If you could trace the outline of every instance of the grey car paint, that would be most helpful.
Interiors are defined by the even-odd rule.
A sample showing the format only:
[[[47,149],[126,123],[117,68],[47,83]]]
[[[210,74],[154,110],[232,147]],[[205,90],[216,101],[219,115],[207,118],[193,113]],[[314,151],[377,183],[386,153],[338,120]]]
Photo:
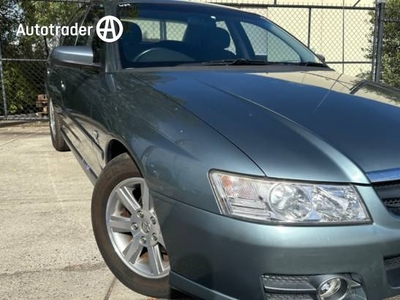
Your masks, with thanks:
[[[269,177],[335,182],[369,183],[362,171],[367,172],[399,167],[400,139],[393,138],[392,128],[396,128],[400,125],[399,92],[386,86],[366,82],[330,71],[305,71],[289,72],[289,67],[272,72],[254,68],[253,70],[231,71],[206,71],[192,72],[188,71],[160,72],[158,80],[147,82],[170,97],[179,99],[184,106],[224,135],[252,158]],[[177,88],[182,84],[186,89]]]
[[[398,91],[384,86],[341,75],[329,70],[282,67],[257,67],[250,69],[243,67],[222,69],[191,70],[187,68],[141,72],[134,74],[141,80],[204,121],[248,155],[268,177],[330,182],[350,182],[358,184],[370,184],[364,170],[381,170],[398,165],[396,149],[397,140],[388,138],[388,128],[398,125]],[[367,288],[368,299],[380,299],[388,295],[381,292],[392,290],[382,277],[383,270],[382,257],[395,255],[400,247],[398,238],[399,220],[390,216],[371,187],[357,186],[371,213],[374,225],[315,228],[267,226],[236,221],[204,212],[194,208],[199,206],[199,200],[188,197],[178,198],[179,192],[175,191],[173,197],[153,188],[155,198],[159,206],[162,217],[165,238],[170,241],[170,252],[180,254],[170,257],[173,268],[172,282],[189,290],[196,289],[197,284],[242,299],[259,299],[261,294],[249,295],[248,291],[257,291],[258,279],[263,273],[280,274],[293,274],[293,265],[299,266],[295,272],[299,274],[322,273],[329,269],[332,273],[345,273],[352,270],[371,283]],[[234,270],[240,270],[244,274],[254,274],[255,278],[243,276],[239,286],[228,284],[237,278]],[[212,292],[199,288],[199,292],[204,298],[218,297]],[[236,172],[232,168],[236,163],[220,168]],[[371,137],[376,141],[379,147],[370,145]],[[128,81],[130,71],[125,71],[124,78]],[[225,155],[219,155],[217,160],[224,159]],[[207,236],[207,247],[202,243]],[[177,218],[182,226],[176,227]],[[359,118],[355,119],[359,114],[367,118]],[[375,262],[370,267],[366,262]],[[334,263],[340,258],[341,264]],[[298,94],[302,99],[295,100]],[[178,88],[181,83],[185,88]],[[245,253],[252,253],[248,258]]]
[[[64,122],[63,133],[93,182],[111,158],[112,146],[117,142],[125,146],[148,183],[162,227],[171,262],[171,285],[199,297],[210,299],[264,299],[264,293],[260,279],[263,274],[288,274],[293,275],[339,273],[350,273],[360,277],[369,300],[382,299],[399,293],[399,286],[389,285],[383,259],[400,254],[400,218],[389,214],[370,184],[369,173],[400,167],[398,156],[400,143],[393,135],[393,128],[399,128],[399,90],[338,74],[329,69],[287,66],[238,66],[157,68],[142,70],[119,70],[117,45],[107,45],[107,64],[103,72],[54,66],[50,60],[48,90]],[[252,176],[325,182],[342,182],[355,184],[371,215],[373,222],[367,225],[310,227],[292,226],[275,226],[253,223],[221,216],[208,180],[208,174],[213,168]],[[59,80],[67,80],[70,94],[62,90]]]
[[[369,154],[375,170],[398,166],[394,149],[387,147],[371,147],[367,144],[372,136],[381,143],[397,143],[377,131],[383,126],[395,126],[397,120],[393,117],[398,111],[395,100],[396,90],[355,79],[338,83],[339,75],[329,70],[281,67],[256,67],[252,68],[234,67],[227,70],[199,68],[194,71],[186,68],[170,70],[128,71],[102,76],[102,87],[97,89],[92,108],[92,123],[101,131],[99,144],[93,146],[106,151],[111,140],[124,141],[148,183],[155,202],[170,255],[172,270],[171,285],[207,299],[216,298],[262,299],[259,277],[266,273],[301,274],[340,273],[354,272],[362,277],[366,284],[368,299],[380,299],[397,293],[384,279],[383,258],[398,254],[400,247],[398,233],[400,222],[398,218],[390,216],[372,188],[364,170],[358,163]],[[314,181],[355,183],[369,210],[374,223],[370,225],[325,227],[320,228],[269,226],[240,221],[220,216],[207,176],[210,169],[219,169],[244,174]],[[236,95],[228,87],[234,90],[246,77],[263,82],[259,87],[270,88],[272,94],[277,80],[293,85],[290,89],[274,90],[280,101],[289,101],[287,91],[295,90],[295,94],[307,95],[307,89],[316,90],[292,110],[278,101],[267,104],[249,100],[250,96]],[[360,119],[361,124],[336,133],[332,131],[351,121],[339,116],[350,112],[336,111],[336,117],[322,106],[334,101],[349,101],[348,109],[352,109],[355,116],[362,110],[368,119]],[[300,123],[302,108],[309,118],[317,118],[319,123],[311,121]],[[241,78],[230,85],[225,82],[223,76]],[[353,147],[348,146],[347,142],[334,144],[340,137],[349,138]],[[224,83],[224,88],[209,80],[216,76]],[[241,285],[231,285],[238,277],[236,270],[240,270]],[[185,90],[173,85],[181,80],[184,82]],[[302,83],[289,81],[292,77],[302,78]],[[385,112],[389,114],[378,122],[376,118]],[[378,123],[376,132],[367,122]],[[250,136],[245,134],[251,127],[256,128]],[[143,96],[132,101],[131,94]],[[391,153],[380,156],[379,149]],[[368,89],[361,98],[361,88]],[[353,141],[350,132],[357,130]],[[330,103],[331,112],[335,110],[335,104]],[[350,91],[359,88],[354,96]],[[320,118],[325,118],[331,122],[322,122]],[[335,89],[335,85],[340,85],[340,91]],[[130,93],[116,92],[126,90]]]
[[[93,59],[93,52],[91,48],[87,46],[79,48],[79,52],[76,48],[72,48],[67,46],[61,46],[57,47],[57,51],[53,53],[52,58],[55,62],[65,64],[69,64],[80,65],[80,67],[85,66],[94,66]]]

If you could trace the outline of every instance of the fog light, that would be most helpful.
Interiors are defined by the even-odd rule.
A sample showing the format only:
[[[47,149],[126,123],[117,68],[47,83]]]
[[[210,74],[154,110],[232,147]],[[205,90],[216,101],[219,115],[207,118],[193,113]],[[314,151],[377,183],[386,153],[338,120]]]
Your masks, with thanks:
[[[341,278],[336,277],[325,280],[319,286],[317,290],[317,295],[319,300],[340,300],[344,298],[347,294],[348,290],[348,286],[347,281]]]

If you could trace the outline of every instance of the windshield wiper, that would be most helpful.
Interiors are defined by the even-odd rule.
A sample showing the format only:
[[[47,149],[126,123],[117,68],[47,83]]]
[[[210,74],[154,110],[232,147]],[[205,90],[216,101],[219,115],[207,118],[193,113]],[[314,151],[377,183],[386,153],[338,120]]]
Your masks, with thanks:
[[[210,66],[227,65],[280,65],[293,65],[300,66],[321,67],[327,68],[329,67],[325,64],[316,62],[307,61],[309,62],[296,62],[272,61],[256,60],[240,58],[241,59],[231,59],[215,60],[201,63],[204,65]]]
[[[267,64],[274,65],[291,65],[298,66],[315,67],[320,67],[329,68],[326,64],[317,62],[310,61],[300,62],[281,61],[278,61],[274,62],[266,62]]]
[[[317,62],[307,61],[309,62],[288,63],[291,64],[301,66],[320,67],[330,68],[326,65],[327,64]]]
[[[210,65],[208,66],[219,65],[268,65],[273,64],[273,63],[266,61],[261,60],[257,60],[245,59],[242,58],[238,59],[232,59],[214,60],[210,61],[201,63],[204,65]]]

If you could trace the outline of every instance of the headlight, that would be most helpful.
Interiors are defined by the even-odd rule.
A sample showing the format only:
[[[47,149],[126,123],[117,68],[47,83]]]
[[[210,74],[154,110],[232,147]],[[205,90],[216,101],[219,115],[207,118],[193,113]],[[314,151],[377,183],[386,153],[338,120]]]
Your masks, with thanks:
[[[216,196],[221,212],[226,215],[265,222],[288,223],[308,223],[312,224],[327,223],[363,223],[370,222],[370,218],[361,198],[353,186],[349,185],[316,184],[253,178],[215,171],[211,171],[210,180]]]

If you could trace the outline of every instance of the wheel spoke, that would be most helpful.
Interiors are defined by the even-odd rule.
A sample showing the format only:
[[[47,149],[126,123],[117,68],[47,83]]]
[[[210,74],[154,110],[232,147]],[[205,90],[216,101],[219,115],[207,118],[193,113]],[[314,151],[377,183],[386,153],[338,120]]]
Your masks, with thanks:
[[[165,246],[165,242],[164,242],[162,234],[159,234],[158,237],[158,243],[161,244],[165,249],[166,247]]]
[[[170,269],[168,256],[165,252],[165,245],[160,230],[157,217],[154,210],[154,206],[145,179],[138,177],[134,177],[125,179],[118,184],[110,195],[108,201],[106,211],[107,230],[112,241],[114,249],[118,254],[124,263],[134,272],[142,276],[150,278],[163,278],[168,275]]]
[[[134,214],[136,210],[140,208],[140,206],[137,202],[132,193],[130,189],[124,186],[117,190],[117,194],[118,194],[120,200],[125,208],[132,214]]]
[[[162,273],[164,270],[162,261],[162,257],[160,251],[158,243],[157,245],[150,247],[148,247],[148,258],[151,270],[154,275],[158,275]]]
[[[132,231],[131,230],[131,224],[130,219],[125,217],[119,216],[111,216],[111,218],[109,224],[113,232],[118,232],[123,233]]]
[[[133,238],[126,248],[123,252],[125,255],[126,260],[134,264],[139,258],[141,253],[143,249],[143,246],[140,244],[138,235],[137,235],[133,237]]]
[[[150,203],[150,200],[149,191],[145,182],[141,183],[141,194],[142,206],[144,210],[150,211],[152,207],[152,203]]]

